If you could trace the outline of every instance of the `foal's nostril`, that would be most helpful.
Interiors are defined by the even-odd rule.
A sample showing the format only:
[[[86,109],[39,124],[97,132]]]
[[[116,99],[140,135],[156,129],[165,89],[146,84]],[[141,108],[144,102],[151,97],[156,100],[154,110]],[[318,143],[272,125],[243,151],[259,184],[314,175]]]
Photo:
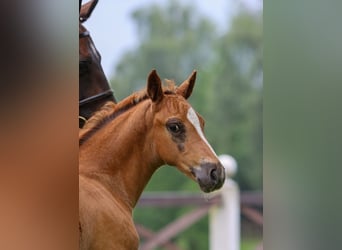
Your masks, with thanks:
[[[210,176],[212,180],[217,181],[218,180],[217,169],[215,168],[210,171]]]

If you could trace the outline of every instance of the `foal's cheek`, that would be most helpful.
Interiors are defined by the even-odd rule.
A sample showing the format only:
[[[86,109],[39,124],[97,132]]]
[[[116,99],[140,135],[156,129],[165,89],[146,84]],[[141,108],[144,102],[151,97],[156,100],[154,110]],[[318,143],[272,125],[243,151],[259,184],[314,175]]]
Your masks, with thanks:
[[[178,142],[177,147],[179,151],[179,152],[183,153],[185,150],[185,148],[184,143],[179,143]]]
[[[177,150],[178,152],[177,146],[168,135],[163,134],[159,136],[158,135],[156,139],[158,142],[156,143],[157,147],[157,153],[162,160],[169,165],[171,165],[175,166],[178,157],[177,156]]]

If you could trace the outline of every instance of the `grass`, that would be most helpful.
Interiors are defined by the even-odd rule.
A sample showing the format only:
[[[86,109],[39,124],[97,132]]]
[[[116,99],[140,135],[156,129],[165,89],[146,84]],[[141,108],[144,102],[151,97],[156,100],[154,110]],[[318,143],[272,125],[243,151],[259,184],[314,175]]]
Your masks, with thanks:
[[[241,250],[255,250],[260,243],[262,239],[258,238],[243,238],[241,242]]]

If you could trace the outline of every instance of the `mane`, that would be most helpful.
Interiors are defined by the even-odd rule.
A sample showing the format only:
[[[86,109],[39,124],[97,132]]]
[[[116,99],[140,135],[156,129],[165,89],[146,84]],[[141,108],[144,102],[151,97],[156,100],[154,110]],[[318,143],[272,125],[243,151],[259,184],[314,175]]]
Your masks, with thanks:
[[[88,120],[80,132],[79,137],[79,147],[87,140],[97,131],[104,126],[121,114],[140,103],[148,99],[149,99],[146,89],[141,91],[136,92],[116,104],[112,102],[108,102]],[[174,81],[165,79],[165,82],[167,86],[163,88],[163,93],[167,95],[176,94],[176,85]]]
[[[108,101],[92,116],[91,116],[85,124],[82,129],[82,131],[85,131],[90,129],[96,126],[103,118],[107,116],[114,110],[116,105],[114,102]]]

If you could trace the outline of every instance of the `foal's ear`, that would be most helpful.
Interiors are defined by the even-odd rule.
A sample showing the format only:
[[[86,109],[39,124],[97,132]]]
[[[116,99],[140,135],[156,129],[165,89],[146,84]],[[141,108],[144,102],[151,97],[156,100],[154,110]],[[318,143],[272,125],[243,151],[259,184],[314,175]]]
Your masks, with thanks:
[[[153,102],[160,102],[163,98],[163,96],[162,83],[155,69],[153,69],[150,73],[148,77],[147,84],[147,93],[150,98]]]
[[[197,71],[195,69],[190,76],[176,89],[176,93],[183,96],[186,100],[187,99],[189,98],[191,94],[195,83]]]

